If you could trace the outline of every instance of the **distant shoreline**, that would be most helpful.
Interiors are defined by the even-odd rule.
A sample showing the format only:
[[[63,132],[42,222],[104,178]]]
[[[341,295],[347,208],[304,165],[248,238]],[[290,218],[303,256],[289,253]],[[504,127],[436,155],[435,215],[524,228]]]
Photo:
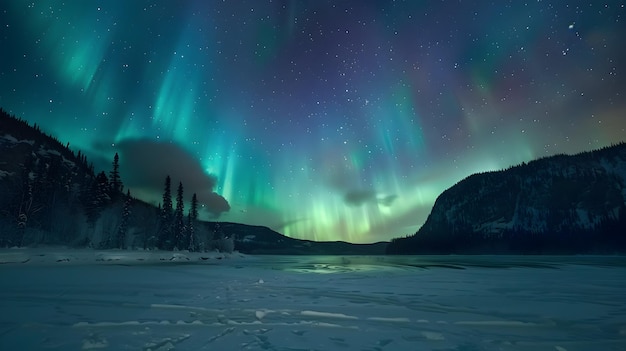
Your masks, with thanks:
[[[247,255],[237,252],[232,253],[210,252],[202,252],[147,250],[100,250],[85,248],[51,248],[6,248],[0,249],[0,267],[6,265],[41,265],[58,264],[63,265],[90,264],[138,264],[201,263],[213,264],[222,260],[239,259],[247,258]]]

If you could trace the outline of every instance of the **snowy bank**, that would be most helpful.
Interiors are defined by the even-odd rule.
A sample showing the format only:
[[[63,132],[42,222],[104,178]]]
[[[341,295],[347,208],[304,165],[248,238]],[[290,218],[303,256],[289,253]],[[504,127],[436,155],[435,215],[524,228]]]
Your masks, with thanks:
[[[29,264],[34,265],[61,264],[143,264],[170,263],[214,263],[220,260],[227,259],[241,259],[247,256],[237,252],[232,253],[208,252],[168,251],[156,251],[104,250],[82,249],[52,248],[11,248],[9,249],[0,249],[0,264]]]

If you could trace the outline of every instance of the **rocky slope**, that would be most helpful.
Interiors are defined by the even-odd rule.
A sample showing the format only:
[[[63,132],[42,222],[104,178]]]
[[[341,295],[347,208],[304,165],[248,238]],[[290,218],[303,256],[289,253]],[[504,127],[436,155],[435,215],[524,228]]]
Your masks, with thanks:
[[[431,213],[422,228],[413,236],[394,240],[388,247],[388,253],[607,253],[626,252],[626,144],[622,144],[572,156],[560,155],[540,159],[505,170],[472,175],[445,191],[438,197]]]

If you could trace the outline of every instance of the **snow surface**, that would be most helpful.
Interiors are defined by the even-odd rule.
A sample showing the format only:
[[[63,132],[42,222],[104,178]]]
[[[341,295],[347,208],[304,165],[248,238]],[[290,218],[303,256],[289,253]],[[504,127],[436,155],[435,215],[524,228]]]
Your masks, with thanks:
[[[106,251],[64,251],[0,250],[0,350],[372,350],[444,350],[467,351],[490,350],[542,350],[561,351],[626,349],[626,260],[622,257],[417,256],[393,257],[280,256],[207,255],[186,253]]]
[[[26,143],[32,145],[34,145],[34,140],[19,140],[9,134],[5,134],[2,138],[1,136],[0,139],[4,139],[8,142],[13,143]],[[0,144],[2,141],[3,140],[0,140]]]
[[[11,176],[15,173],[13,172],[9,172],[4,170],[0,170],[0,179],[1,179],[7,176]]]
[[[66,265],[71,264],[87,265],[96,264],[124,264],[129,265],[163,263],[171,262],[208,263],[215,260],[241,258],[246,257],[238,253],[228,254],[216,252],[206,252],[206,253],[182,251],[140,251],[118,250],[62,249],[51,248],[35,249],[14,248],[8,249],[0,250],[0,264],[18,264],[41,265],[48,265],[62,262]]]

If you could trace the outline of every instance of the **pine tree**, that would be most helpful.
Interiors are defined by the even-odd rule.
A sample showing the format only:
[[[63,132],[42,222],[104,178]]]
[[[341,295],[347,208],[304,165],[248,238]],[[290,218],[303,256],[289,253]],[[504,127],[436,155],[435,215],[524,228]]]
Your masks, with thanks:
[[[116,247],[120,249],[125,249],[126,247],[125,245],[128,227],[129,222],[131,213],[132,198],[128,189],[127,192],[122,213],[122,220],[118,232],[117,239],[117,243]]]
[[[119,157],[118,153],[115,153],[114,159],[112,164],[113,168],[111,172],[110,173],[110,183],[111,187],[112,195],[115,196],[122,193],[123,187],[119,172]]]
[[[198,216],[198,202],[196,193],[194,193],[192,197],[190,209],[188,215],[187,233],[188,249],[190,251],[196,251],[195,228],[195,222]]]
[[[182,182],[179,182],[178,190],[177,191],[175,216],[174,229],[174,236],[175,247],[180,248],[185,248],[189,245],[185,242],[186,240],[184,218],[183,188]]]
[[[37,213],[37,220],[42,230],[42,236],[39,238],[40,242],[46,242],[49,235],[58,234],[57,238],[61,238],[68,233],[59,232],[54,233],[53,226],[59,222],[59,211],[67,205],[69,189],[65,187],[67,180],[67,174],[63,170],[61,158],[52,157],[46,160],[39,160],[38,165],[35,170],[37,177],[33,190],[36,195],[36,202],[40,207]]]
[[[169,175],[167,175],[165,181],[165,185],[163,197],[163,201],[162,210],[164,214],[171,215],[171,212],[173,208],[172,204],[171,191],[171,179]]]
[[[88,221],[93,226],[99,217],[101,212],[111,200],[109,194],[110,187],[108,179],[105,173],[101,172],[94,179],[85,199],[85,209]]]
[[[191,218],[192,220],[196,220],[198,217],[198,201],[196,193],[195,192],[192,196],[191,206],[190,210]]]
[[[169,175],[165,178],[165,186],[163,196],[163,202],[161,210],[160,223],[160,234],[157,243],[157,247],[161,249],[171,249],[172,219],[172,209],[171,186],[171,179]]]

